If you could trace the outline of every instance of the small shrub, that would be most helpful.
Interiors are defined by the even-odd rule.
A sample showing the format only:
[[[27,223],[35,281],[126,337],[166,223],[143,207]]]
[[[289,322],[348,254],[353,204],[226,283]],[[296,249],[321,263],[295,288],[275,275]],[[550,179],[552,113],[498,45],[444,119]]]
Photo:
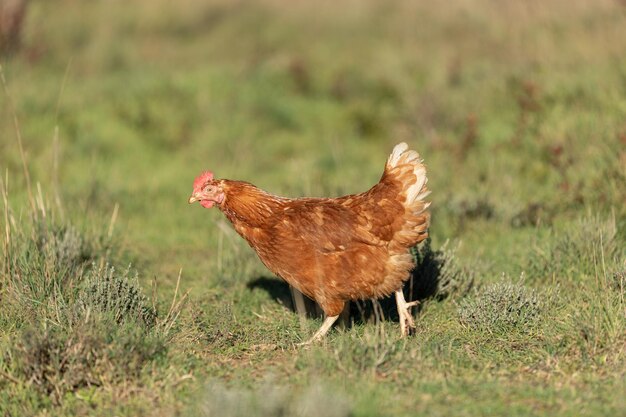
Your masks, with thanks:
[[[138,326],[120,326],[103,315],[69,329],[55,326],[42,330],[36,327],[25,329],[14,346],[10,348],[10,357],[14,358],[13,374],[22,380],[31,382],[41,394],[50,395],[58,404],[67,392],[73,392],[84,387],[104,385],[138,377],[144,366],[165,353],[165,344],[161,338]]]
[[[148,305],[148,299],[143,294],[138,285],[136,275],[131,281],[129,277],[130,269],[120,274],[112,266],[106,265],[100,268],[95,267],[90,271],[83,286],[78,295],[76,303],[79,311],[84,314],[88,311],[93,311],[111,315],[118,324],[129,319],[138,320],[147,326],[152,327],[156,321],[156,312],[153,306]]]
[[[537,323],[542,312],[544,304],[535,291],[520,284],[506,283],[498,283],[486,287],[473,297],[465,299],[461,302],[458,311],[460,322],[469,328],[491,333],[515,330],[523,331],[534,327]]]
[[[93,251],[89,241],[71,225],[48,225],[43,223],[37,223],[35,239],[36,248],[45,258],[50,263],[74,268],[82,266],[84,262],[93,258],[92,251]]]
[[[42,218],[33,217],[31,224],[22,224],[11,229],[11,239],[5,244],[3,256],[3,275],[2,279],[11,295],[11,302],[16,303],[23,308],[30,309],[34,306],[45,306],[48,300],[63,300],[76,289],[83,279],[86,269],[94,262],[106,256],[110,248],[109,240],[100,236],[90,236],[81,232],[70,224],[58,223]]]

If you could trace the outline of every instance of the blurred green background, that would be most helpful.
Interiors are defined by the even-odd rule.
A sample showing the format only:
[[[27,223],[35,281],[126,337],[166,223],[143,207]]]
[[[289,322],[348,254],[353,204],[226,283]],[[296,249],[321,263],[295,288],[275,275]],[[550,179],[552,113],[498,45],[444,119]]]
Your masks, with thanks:
[[[34,179],[46,185],[56,176],[68,204],[107,214],[119,202],[120,219],[133,247],[162,252],[197,250],[210,238],[210,226],[197,233],[199,226],[220,215],[190,208],[184,204],[193,177],[203,169],[211,169],[220,177],[248,180],[272,192],[293,195],[332,195],[365,190],[378,179],[386,155],[394,144],[404,139],[421,153],[430,167],[435,214],[433,232],[438,239],[451,237],[450,213],[481,205],[506,222],[534,204],[547,215],[587,206],[611,208],[623,204],[626,103],[626,35],[624,7],[616,1],[575,1],[527,2],[471,0],[435,5],[428,2],[310,2],[98,1],[29,1],[21,28],[21,45],[3,59],[3,68],[16,110]],[[22,188],[12,115],[7,97],[3,95],[0,124],[2,167],[8,169],[16,192]],[[58,127],[58,172],[54,176],[54,138]]]
[[[218,177],[246,180],[270,192],[290,196],[333,196],[364,191],[377,182],[388,154],[397,142],[406,141],[426,159],[432,191],[432,245],[440,248],[446,240],[463,241],[457,255],[476,267],[483,283],[497,280],[504,273],[515,278],[525,271],[531,285],[578,285],[578,268],[563,266],[563,275],[532,266],[549,255],[548,246],[570,230],[598,230],[581,224],[586,221],[613,222],[615,245],[624,247],[626,235],[626,3],[614,0],[551,0],[355,1],[47,0],[1,0],[0,43],[5,90],[0,96],[0,164],[16,214],[24,211],[28,200],[16,134],[20,132],[33,184],[40,183],[50,207],[84,227],[106,227],[116,204],[120,206],[115,232],[127,260],[137,267],[145,289],[154,276],[166,292],[173,290],[180,267],[183,271],[182,287],[191,290],[195,311],[225,302],[239,303],[236,310],[254,326],[253,313],[269,308],[276,317],[295,323],[292,313],[278,309],[269,295],[251,295],[245,284],[255,277],[269,274],[242,241],[224,227],[221,213],[186,205],[194,176],[208,168]],[[320,364],[312,360],[290,369],[290,362],[299,353],[282,351],[248,358],[253,339],[239,351],[215,352],[196,339],[182,343],[179,351],[184,363],[226,363],[234,370],[225,377],[236,385],[252,385],[278,365],[278,382],[306,380]],[[421,400],[436,403],[420,410],[443,414],[466,410],[449,404],[448,398],[472,398],[471,390],[460,382],[440,397],[400,402],[391,414],[409,414]],[[389,388],[397,382],[383,379],[384,388],[370,387],[374,400],[356,394],[356,415],[376,415],[377,401],[386,396],[406,396],[410,390]],[[576,406],[555,394],[537,402],[535,410],[576,414]],[[515,395],[505,390],[499,398],[484,397],[474,411],[503,410]],[[623,400],[596,398],[599,411],[624,409]],[[223,374],[196,364],[199,382]],[[499,385],[494,375],[481,366],[487,391]],[[154,401],[165,410],[180,410],[179,395],[175,400]],[[472,365],[453,363],[454,372],[471,376]],[[245,361],[259,361],[255,376],[245,375]],[[565,376],[562,381],[548,382],[548,391],[560,383],[577,385]],[[349,382],[357,385],[370,375],[364,371]],[[624,373],[623,361],[611,378],[616,382]],[[456,306],[438,308],[450,317]],[[611,260],[611,269],[622,265],[623,258]],[[606,371],[589,370],[590,380]],[[519,383],[513,376],[503,386]]]

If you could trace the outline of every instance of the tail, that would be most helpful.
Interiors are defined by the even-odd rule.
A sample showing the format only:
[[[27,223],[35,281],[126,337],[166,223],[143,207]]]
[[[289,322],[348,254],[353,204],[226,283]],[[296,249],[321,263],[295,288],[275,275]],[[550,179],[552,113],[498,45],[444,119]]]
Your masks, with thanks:
[[[424,240],[428,236],[427,231],[430,220],[430,215],[427,210],[430,205],[425,199],[430,193],[426,185],[427,181],[426,167],[422,164],[422,160],[417,152],[409,149],[407,144],[403,142],[395,146],[387,161],[384,176],[396,183],[400,182],[400,190],[396,198],[405,208],[402,225],[393,238],[403,245],[410,247]]]

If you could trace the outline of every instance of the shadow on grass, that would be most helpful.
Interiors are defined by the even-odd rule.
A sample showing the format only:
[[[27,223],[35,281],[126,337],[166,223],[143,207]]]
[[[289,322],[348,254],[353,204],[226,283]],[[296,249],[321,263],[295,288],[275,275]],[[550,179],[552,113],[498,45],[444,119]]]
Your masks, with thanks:
[[[275,301],[290,310],[295,312],[295,308],[291,294],[290,287],[286,282],[279,278],[273,277],[261,276],[254,279],[247,284],[247,288],[251,290],[260,289],[264,291]]]

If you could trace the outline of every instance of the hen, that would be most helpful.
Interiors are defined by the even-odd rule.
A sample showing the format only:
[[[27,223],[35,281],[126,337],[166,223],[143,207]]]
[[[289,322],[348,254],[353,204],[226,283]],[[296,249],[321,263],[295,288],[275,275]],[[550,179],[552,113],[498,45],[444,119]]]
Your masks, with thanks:
[[[347,301],[383,297],[395,292],[402,337],[415,327],[409,308],[416,303],[406,303],[402,290],[403,282],[407,280],[415,263],[409,249],[426,238],[430,217],[425,199],[428,194],[426,170],[418,153],[408,149],[406,142],[396,145],[388,159],[380,181],[366,192],[337,198],[285,198],[270,194],[246,182],[214,178],[210,171],[204,172],[195,179],[189,203],[197,201],[205,208],[218,207],[232,223],[235,229],[251,246],[268,269],[319,304],[327,316],[321,327],[307,343],[321,339],[337,319]]]

